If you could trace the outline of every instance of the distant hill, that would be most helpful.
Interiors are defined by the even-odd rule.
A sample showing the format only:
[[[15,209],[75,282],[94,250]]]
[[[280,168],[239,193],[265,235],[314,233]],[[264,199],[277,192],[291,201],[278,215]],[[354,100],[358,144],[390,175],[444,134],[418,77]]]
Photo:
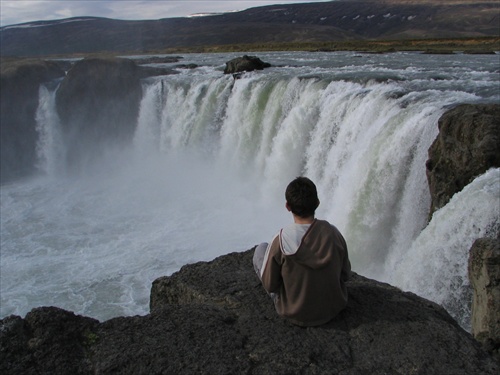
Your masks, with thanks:
[[[90,53],[101,52],[143,52],[183,47],[287,42],[292,43],[355,40],[387,40],[500,36],[500,1],[496,0],[341,0],[328,2],[279,5],[252,8],[244,11],[205,16],[141,21],[127,21],[90,17],[82,17],[51,21],[40,21],[2,27],[0,31],[1,56],[38,56],[54,54]]]

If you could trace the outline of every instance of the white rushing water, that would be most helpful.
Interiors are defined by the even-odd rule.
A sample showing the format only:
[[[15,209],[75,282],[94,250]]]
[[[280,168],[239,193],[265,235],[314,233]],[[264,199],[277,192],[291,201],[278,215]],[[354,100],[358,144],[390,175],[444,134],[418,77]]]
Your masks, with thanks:
[[[284,188],[297,175],[307,175],[316,182],[321,202],[317,215],[337,225],[347,238],[353,270],[366,276],[382,280],[441,303],[468,329],[470,313],[470,288],[467,278],[467,254],[474,238],[499,233],[499,170],[493,170],[478,178],[435,214],[427,226],[430,201],[425,173],[426,152],[438,133],[437,121],[447,108],[460,103],[498,102],[498,57],[492,56],[393,54],[387,55],[276,53],[259,57],[279,67],[247,74],[237,80],[220,72],[231,55],[187,55],[185,60],[201,65],[197,69],[145,80],[135,136],[129,149],[117,149],[110,143],[108,152],[99,163],[76,175],[63,174],[65,148],[54,103],[54,92],[42,87],[37,115],[40,176],[1,185],[1,315],[24,314],[35,306],[54,305],[103,320],[116,316],[148,313],[150,284],[155,278],[173,273],[183,265],[235,251],[242,251],[270,238],[292,219],[284,208]]]

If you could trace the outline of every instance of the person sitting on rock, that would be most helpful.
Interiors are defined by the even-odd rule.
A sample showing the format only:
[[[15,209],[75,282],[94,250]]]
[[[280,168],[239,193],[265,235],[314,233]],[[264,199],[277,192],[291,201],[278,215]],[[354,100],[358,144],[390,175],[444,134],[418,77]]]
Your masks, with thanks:
[[[270,244],[262,243],[256,247],[253,258],[254,268],[265,289],[273,299],[277,313],[292,323],[301,326],[314,326],[326,323],[336,316],[347,304],[348,295],[346,284],[351,271],[346,242],[339,230],[327,221],[315,219],[315,211],[319,204],[316,186],[311,180],[305,177],[298,177],[287,186],[285,194],[286,209],[292,213],[294,222],[280,230]]]

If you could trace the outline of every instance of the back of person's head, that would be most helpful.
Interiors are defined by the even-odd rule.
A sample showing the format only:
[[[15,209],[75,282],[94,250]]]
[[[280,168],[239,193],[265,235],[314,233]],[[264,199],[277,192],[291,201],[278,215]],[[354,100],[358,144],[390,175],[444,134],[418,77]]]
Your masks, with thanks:
[[[285,194],[286,201],[292,213],[303,218],[309,217],[314,215],[315,211],[319,204],[319,201],[315,184],[309,179],[305,177],[298,177],[291,182],[290,182],[286,189]]]

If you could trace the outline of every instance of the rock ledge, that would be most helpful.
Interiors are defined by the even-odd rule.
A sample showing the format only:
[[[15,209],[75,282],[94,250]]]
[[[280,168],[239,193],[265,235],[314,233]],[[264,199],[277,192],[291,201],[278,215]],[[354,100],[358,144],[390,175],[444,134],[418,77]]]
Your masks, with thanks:
[[[271,302],[254,273],[251,260],[253,251],[224,255],[210,262],[202,262],[185,266],[172,276],[159,278],[153,284],[151,295],[151,313],[145,316],[115,318],[103,323],[53,307],[35,308],[24,318],[10,316],[0,321],[0,371],[5,374],[23,373],[84,374],[134,373],[163,374],[179,373],[248,374],[451,374],[497,374],[500,369],[498,363],[438,305],[410,293],[405,293],[389,285],[371,280],[355,274],[348,284],[350,299],[347,308],[329,324],[314,328],[302,328],[291,325],[277,316]]]

